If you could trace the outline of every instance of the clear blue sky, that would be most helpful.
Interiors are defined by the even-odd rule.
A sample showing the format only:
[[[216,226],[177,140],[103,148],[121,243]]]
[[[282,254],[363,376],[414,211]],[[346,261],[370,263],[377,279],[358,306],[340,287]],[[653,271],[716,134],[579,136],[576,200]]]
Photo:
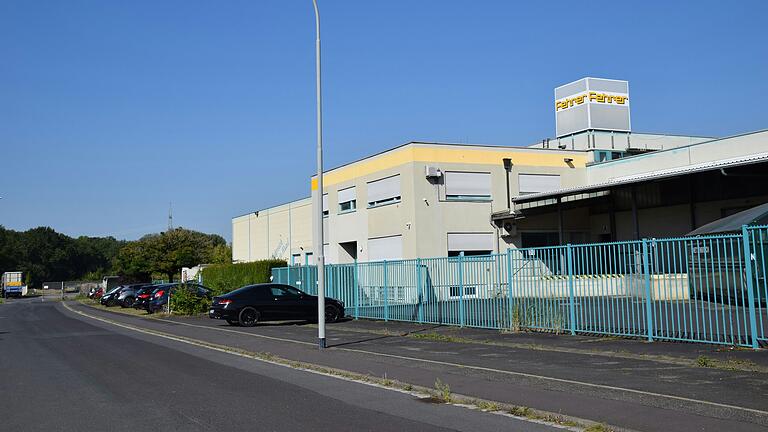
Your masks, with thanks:
[[[0,225],[19,230],[45,224],[70,235],[109,235],[131,239],[165,228],[169,201],[173,201],[175,225],[231,236],[230,217],[307,195],[314,164],[314,19],[310,0],[206,1],[57,1],[0,1],[0,144],[3,173],[0,180]],[[553,87],[588,75],[630,80],[633,127],[635,131],[721,136],[768,128],[768,33],[765,28],[768,2],[568,1],[552,2],[396,0],[380,1],[320,0],[323,26],[326,167],[335,166],[415,139],[526,146],[554,134]]]

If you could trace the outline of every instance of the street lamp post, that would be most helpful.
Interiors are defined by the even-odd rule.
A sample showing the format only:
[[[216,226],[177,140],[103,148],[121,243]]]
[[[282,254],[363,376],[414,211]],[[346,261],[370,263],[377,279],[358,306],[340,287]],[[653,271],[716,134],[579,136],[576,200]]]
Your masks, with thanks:
[[[316,87],[317,131],[317,198],[315,212],[317,231],[316,258],[318,284],[317,288],[318,306],[318,337],[319,349],[323,349],[326,347],[325,324],[325,311],[324,248],[323,211],[322,201],[323,193],[323,167],[322,144],[322,107],[321,84],[321,62],[320,39],[320,21],[317,0],[313,0],[313,4],[316,21]]]

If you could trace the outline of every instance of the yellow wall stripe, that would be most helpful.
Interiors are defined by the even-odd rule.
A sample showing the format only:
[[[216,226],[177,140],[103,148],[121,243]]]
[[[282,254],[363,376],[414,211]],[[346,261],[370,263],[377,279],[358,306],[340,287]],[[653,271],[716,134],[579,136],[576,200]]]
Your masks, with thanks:
[[[573,159],[572,164],[577,167],[585,167],[588,157],[582,152],[566,153],[562,152],[532,151],[523,149],[507,150],[491,150],[466,147],[458,148],[450,148],[407,146],[402,148],[350,164],[324,173],[324,186],[332,185],[396,167],[404,164],[417,162],[478,164],[487,165],[501,165],[503,158],[511,158],[514,165],[548,167],[560,167],[564,168],[568,166],[564,161],[565,155]],[[315,177],[311,179],[311,189],[316,190],[318,185]]]

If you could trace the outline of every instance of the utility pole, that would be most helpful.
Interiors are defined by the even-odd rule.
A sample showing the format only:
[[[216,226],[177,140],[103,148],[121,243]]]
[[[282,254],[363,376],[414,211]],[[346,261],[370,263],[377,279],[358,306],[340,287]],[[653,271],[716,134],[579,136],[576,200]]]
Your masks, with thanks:
[[[317,260],[316,264],[317,266],[318,288],[317,292],[318,302],[318,337],[319,349],[323,350],[326,346],[325,325],[325,296],[324,263],[324,247],[323,214],[322,198],[323,194],[323,166],[322,143],[322,104],[321,81],[321,55],[320,32],[320,21],[317,0],[313,0],[313,4],[316,21],[316,92],[317,126],[317,203],[315,211],[315,216],[318,229],[318,241],[315,247]]]

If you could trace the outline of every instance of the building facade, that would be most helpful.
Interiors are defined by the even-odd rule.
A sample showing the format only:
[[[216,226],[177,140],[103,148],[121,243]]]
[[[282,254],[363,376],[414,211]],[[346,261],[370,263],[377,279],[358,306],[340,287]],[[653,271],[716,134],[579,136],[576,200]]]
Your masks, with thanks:
[[[311,197],[236,217],[232,219],[233,261],[240,262],[279,257],[293,264],[314,264],[319,227],[313,225],[313,207],[323,206],[324,254],[327,263],[341,263],[496,253],[515,248],[683,235],[713,220],[768,201],[768,189],[764,177],[768,169],[768,130],[721,139],[706,137],[635,133],[629,130],[629,95],[626,81],[587,78],[559,87],[554,94],[558,136],[529,146],[498,146],[413,142],[325,171],[322,195],[313,176],[310,181]]]

